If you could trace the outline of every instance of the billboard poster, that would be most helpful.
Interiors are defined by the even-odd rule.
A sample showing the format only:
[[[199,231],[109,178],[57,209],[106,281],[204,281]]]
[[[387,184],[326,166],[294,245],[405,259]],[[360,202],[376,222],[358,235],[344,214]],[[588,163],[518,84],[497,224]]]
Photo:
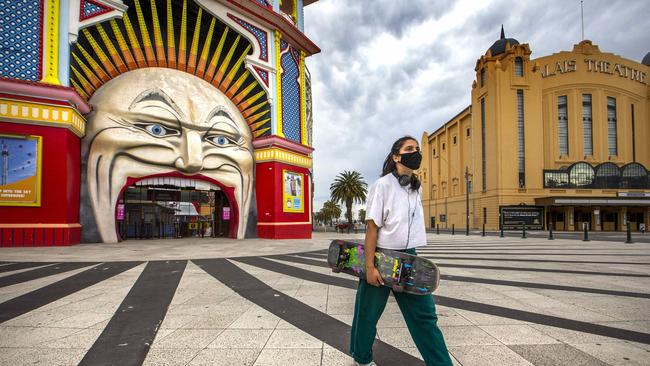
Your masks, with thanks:
[[[543,230],[544,207],[538,206],[503,206],[500,208],[501,212],[501,218],[504,231],[505,230],[519,230],[523,229],[523,224],[525,224],[527,230]]]
[[[40,206],[41,166],[42,141],[40,136],[0,135],[0,206]]]
[[[283,180],[283,212],[300,213],[304,213],[304,178],[303,174],[289,171],[287,170],[283,170],[282,178]]]
[[[222,210],[222,220],[230,220],[231,218],[231,208],[229,207],[223,207]]]

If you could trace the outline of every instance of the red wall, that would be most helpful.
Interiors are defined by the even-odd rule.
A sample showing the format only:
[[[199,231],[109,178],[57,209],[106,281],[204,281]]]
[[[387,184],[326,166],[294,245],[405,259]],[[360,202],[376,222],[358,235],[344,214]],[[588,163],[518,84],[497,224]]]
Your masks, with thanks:
[[[0,246],[62,245],[79,243],[80,237],[79,213],[80,155],[80,138],[65,128],[37,126],[11,123],[0,121],[0,133],[5,134],[30,135],[42,136],[41,185],[41,207],[11,206],[0,206],[0,224],[4,224],[0,230]],[[57,224],[58,227],[51,227],[42,224]],[[21,224],[19,228],[7,224]]]
[[[258,236],[264,238],[282,239],[291,238],[311,238],[312,227],[310,223],[311,199],[311,179],[308,169],[278,162],[265,162],[256,164],[256,190],[258,217]],[[304,213],[283,212],[282,189],[283,191],[282,174],[283,169],[303,174],[305,178],[303,188],[304,195],[303,199]],[[291,224],[283,225],[280,223],[296,223],[298,222],[305,224]],[[266,225],[262,223],[272,223],[276,225]]]

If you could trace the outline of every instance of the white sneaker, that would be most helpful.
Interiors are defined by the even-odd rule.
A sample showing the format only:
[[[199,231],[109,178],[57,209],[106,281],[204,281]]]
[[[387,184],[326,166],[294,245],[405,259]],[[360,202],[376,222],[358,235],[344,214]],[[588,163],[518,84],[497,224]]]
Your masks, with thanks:
[[[365,364],[361,364],[357,362],[355,362],[355,366],[377,366],[377,365],[374,361],[370,361],[372,362]]]

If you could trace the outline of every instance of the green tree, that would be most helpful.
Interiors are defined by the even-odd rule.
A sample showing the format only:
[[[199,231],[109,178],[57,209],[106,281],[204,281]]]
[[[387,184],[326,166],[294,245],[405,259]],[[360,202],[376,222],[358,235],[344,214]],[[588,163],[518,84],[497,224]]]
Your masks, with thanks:
[[[336,203],[341,203],[346,205],[346,218],[348,222],[348,233],[352,223],[352,204],[355,203],[361,204],[365,203],[367,192],[367,184],[359,172],[355,171],[344,171],[337,176],[330,187],[331,200]]]
[[[342,211],[339,205],[331,201],[325,201],[323,207],[320,212],[324,221],[329,221],[330,225],[332,225],[332,220],[340,217]]]
[[[358,213],[359,222],[360,220],[361,222],[361,223],[365,225],[366,217],[366,213],[365,209],[360,209]]]

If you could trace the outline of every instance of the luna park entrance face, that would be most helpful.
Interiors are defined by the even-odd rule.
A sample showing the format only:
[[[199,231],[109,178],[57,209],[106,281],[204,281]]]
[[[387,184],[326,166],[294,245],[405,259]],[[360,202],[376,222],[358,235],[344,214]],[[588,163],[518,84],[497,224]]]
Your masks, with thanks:
[[[219,237],[228,237],[232,217],[231,206],[227,197],[220,189],[198,189],[163,186],[141,185],[133,185],[126,189],[118,201],[116,212],[116,226],[121,240],[133,239],[178,238],[196,237],[200,238]]]

